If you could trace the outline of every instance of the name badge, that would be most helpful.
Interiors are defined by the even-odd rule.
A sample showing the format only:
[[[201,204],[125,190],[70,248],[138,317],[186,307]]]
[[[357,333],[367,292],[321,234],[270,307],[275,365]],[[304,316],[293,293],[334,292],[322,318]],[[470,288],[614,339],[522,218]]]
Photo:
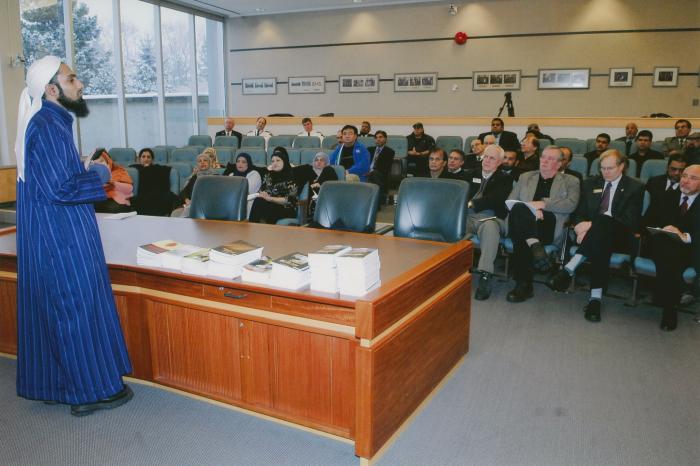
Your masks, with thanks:
[[[481,184],[482,181],[481,178],[473,178],[473,182],[479,184]]]
[[[598,193],[602,193],[603,191],[603,189],[601,188],[597,188],[599,189],[594,189],[593,192],[594,194]]]

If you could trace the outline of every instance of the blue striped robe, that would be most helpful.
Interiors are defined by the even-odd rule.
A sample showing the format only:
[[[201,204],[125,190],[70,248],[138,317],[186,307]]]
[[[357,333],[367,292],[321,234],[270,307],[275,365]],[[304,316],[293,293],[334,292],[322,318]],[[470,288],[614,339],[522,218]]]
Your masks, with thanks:
[[[132,371],[117,313],[94,210],[92,203],[107,198],[97,174],[84,169],[73,141],[72,128],[73,117],[62,107],[44,100],[42,108],[30,121],[26,135],[25,180],[17,183],[18,328],[17,395],[30,399],[51,400],[69,404],[90,403],[113,395],[123,388],[121,376]]]

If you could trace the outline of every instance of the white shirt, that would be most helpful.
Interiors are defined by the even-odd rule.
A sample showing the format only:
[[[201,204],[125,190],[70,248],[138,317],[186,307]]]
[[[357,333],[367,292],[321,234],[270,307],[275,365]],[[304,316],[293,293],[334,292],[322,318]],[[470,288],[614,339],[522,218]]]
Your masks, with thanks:
[[[611,182],[605,181],[603,189],[603,193],[608,183],[611,183],[609,201],[607,208],[603,215],[606,215],[612,217],[611,207],[617,187],[622,176],[621,174],[620,176]]]
[[[256,129],[254,129],[245,134],[247,135],[245,136],[260,136],[264,138],[265,142],[265,149],[267,150],[269,140],[272,136],[273,135],[269,132],[265,130],[259,131]]]
[[[690,208],[697,197],[700,193],[696,193],[692,195],[687,195],[688,198],[686,202],[689,210]],[[682,238],[684,243],[689,244],[687,243],[691,243],[692,239],[690,234],[685,232],[685,236]],[[681,192],[680,194],[679,207],[679,209],[683,202],[683,199],[686,195]]]
[[[666,191],[670,189],[677,190],[679,185],[679,182],[672,182],[667,176],[666,183],[666,187],[665,189]]]
[[[317,131],[305,132],[307,131],[303,131],[299,133],[298,132],[297,136],[306,136],[323,138],[323,134]]]

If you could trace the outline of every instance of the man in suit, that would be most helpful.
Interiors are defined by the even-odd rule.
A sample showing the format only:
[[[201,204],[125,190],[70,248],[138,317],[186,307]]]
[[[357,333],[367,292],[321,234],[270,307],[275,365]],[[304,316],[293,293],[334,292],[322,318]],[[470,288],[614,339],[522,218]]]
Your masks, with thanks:
[[[521,171],[525,172],[539,169],[539,142],[537,138],[533,136],[526,136],[520,144],[521,154],[518,165]]]
[[[429,176],[430,178],[449,179],[457,179],[447,169],[447,155],[444,149],[436,147],[431,152],[428,158]]]
[[[639,177],[641,170],[643,164],[648,160],[656,159],[660,160],[664,159],[664,155],[652,149],[651,148],[653,137],[652,131],[646,130],[641,130],[637,136],[637,151],[630,155],[629,158],[636,161],[637,167],[636,173],[634,176]]]
[[[629,156],[637,136],[638,130],[638,126],[633,122],[629,122],[625,127],[625,136],[620,137],[614,140],[617,141],[621,141],[625,142],[626,147],[625,151],[625,155]]]
[[[481,167],[481,162],[483,153],[486,146],[484,145],[483,141],[478,138],[471,141],[470,144],[471,151],[469,154],[465,154],[465,163],[463,168],[466,170],[470,170]]]
[[[572,151],[569,147],[561,146],[560,149],[563,153],[564,157],[562,161],[562,167],[561,169],[562,173],[568,174],[574,176],[578,179],[580,184],[583,182],[583,178],[582,174],[577,171],[571,170],[569,167],[572,161],[573,155]]]
[[[686,147],[685,155],[687,159],[689,165],[700,164],[700,132],[694,132],[688,136],[687,149]]]
[[[643,182],[623,174],[627,157],[619,151],[612,149],[601,154],[600,159],[601,175],[586,178],[581,189],[580,203],[577,210],[574,231],[580,246],[574,256],[560,271],[548,280],[547,285],[554,290],[563,291],[568,287],[577,267],[587,259],[591,261],[590,276],[590,300],[584,308],[584,317],[591,322],[600,322],[602,292],[608,281],[610,256],[614,250],[628,251],[633,243],[633,235],[639,229],[644,190]]]
[[[371,133],[371,126],[370,122],[366,121],[363,121],[360,128],[359,137],[371,137],[375,136]]]
[[[599,158],[602,153],[608,150],[611,138],[607,133],[601,133],[596,137],[595,144],[596,149],[585,154],[584,155],[588,162],[588,169],[590,169],[591,164],[593,160]]]
[[[464,179],[470,184],[467,219],[467,234],[478,237],[480,244],[480,257],[478,265],[479,280],[475,296],[476,300],[485,300],[489,298],[492,290],[492,279],[494,271],[494,263],[498,251],[500,239],[505,233],[506,227],[505,220],[507,213],[505,206],[505,201],[511,191],[513,182],[511,177],[498,169],[504,161],[504,151],[499,145],[490,145],[484,151],[481,167],[466,172]]]
[[[563,156],[561,150],[555,146],[547,146],[540,157],[540,166],[539,170],[522,173],[518,181],[509,196],[509,200],[522,201],[513,205],[508,216],[508,234],[513,242],[513,252],[512,256],[513,272],[516,283],[515,288],[508,293],[507,300],[511,302],[521,302],[533,296],[532,282],[535,269],[543,273],[551,268],[551,262],[544,248],[545,243],[560,245],[563,241],[564,224],[578,204],[580,186],[577,178],[560,172]]]
[[[647,216],[651,215],[652,206],[660,206],[663,198],[667,191],[678,191],[679,185],[681,175],[687,166],[687,162],[685,156],[681,154],[675,154],[668,158],[666,174],[650,177],[645,186],[645,190],[650,194],[650,207],[647,211]]]
[[[424,133],[424,128],[422,123],[418,122],[413,125],[413,132],[407,136],[407,143],[408,147],[407,158],[409,166],[409,172],[414,176],[420,176],[425,177],[429,176],[428,161],[429,156],[435,147],[435,139]]]
[[[687,139],[692,128],[692,124],[687,119],[678,119],[675,124],[675,136],[671,137],[665,138],[664,142],[666,147],[666,152],[668,153],[674,150],[678,150],[684,152],[686,148]]]
[[[511,176],[514,181],[518,181],[520,175],[523,171],[517,166],[518,160],[518,153],[515,151],[510,151],[506,150],[504,153],[504,160],[500,168],[503,172]]]
[[[504,123],[502,119],[497,117],[492,120],[491,125],[491,131],[482,133],[479,135],[479,139],[485,142],[485,137],[491,133],[496,139],[495,143],[502,147],[505,150],[518,150],[520,146],[517,135],[512,132],[504,130]]]
[[[448,156],[447,168],[450,174],[451,174],[457,179],[466,181],[466,175],[467,171],[464,169],[465,161],[465,155],[463,151],[459,149],[453,149]]]
[[[234,131],[235,122],[233,118],[226,118],[224,124],[224,129],[215,133],[215,136],[234,136],[238,139],[237,148],[239,148],[242,140],[242,135],[240,132]]]
[[[382,199],[386,198],[388,179],[395,153],[394,150],[386,145],[387,137],[387,132],[380,130],[375,133],[375,146],[367,148],[371,158],[370,165],[370,171],[368,175],[368,182],[378,185],[380,189],[380,196]]]
[[[672,190],[665,192],[663,197],[652,202],[660,203],[659,208],[653,208],[654,215],[648,219],[647,226],[661,228],[670,234],[659,233],[651,235],[650,242],[651,256],[656,264],[655,296],[654,302],[662,307],[663,313],[660,328],[665,331],[673,331],[677,325],[677,305],[679,304],[683,282],[682,274],[686,267],[693,266],[697,271],[700,264],[700,207],[696,201],[700,188],[700,165],[691,165],[684,170],[679,183],[679,190]]]

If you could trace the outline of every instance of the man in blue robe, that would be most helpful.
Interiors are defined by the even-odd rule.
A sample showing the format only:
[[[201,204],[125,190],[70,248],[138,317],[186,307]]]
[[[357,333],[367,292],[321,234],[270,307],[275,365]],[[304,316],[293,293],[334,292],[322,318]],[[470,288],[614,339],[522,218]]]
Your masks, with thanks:
[[[106,199],[104,187],[110,176],[97,166],[85,170],[73,141],[71,112],[79,117],[88,115],[87,105],[82,97],[83,85],[70,68],[56,57],[48,56],[33,63],[27,74],[27,85],[20,99],[16,147],[18,175],[17,194],[18,320],[17,395],[30,399],[69,404],[73,415],[84,416],[97,410],[117,407],[130,400],[134,393],[122,380],[122,376],[132,371],[117,313],[94,210],[92,203]]]

